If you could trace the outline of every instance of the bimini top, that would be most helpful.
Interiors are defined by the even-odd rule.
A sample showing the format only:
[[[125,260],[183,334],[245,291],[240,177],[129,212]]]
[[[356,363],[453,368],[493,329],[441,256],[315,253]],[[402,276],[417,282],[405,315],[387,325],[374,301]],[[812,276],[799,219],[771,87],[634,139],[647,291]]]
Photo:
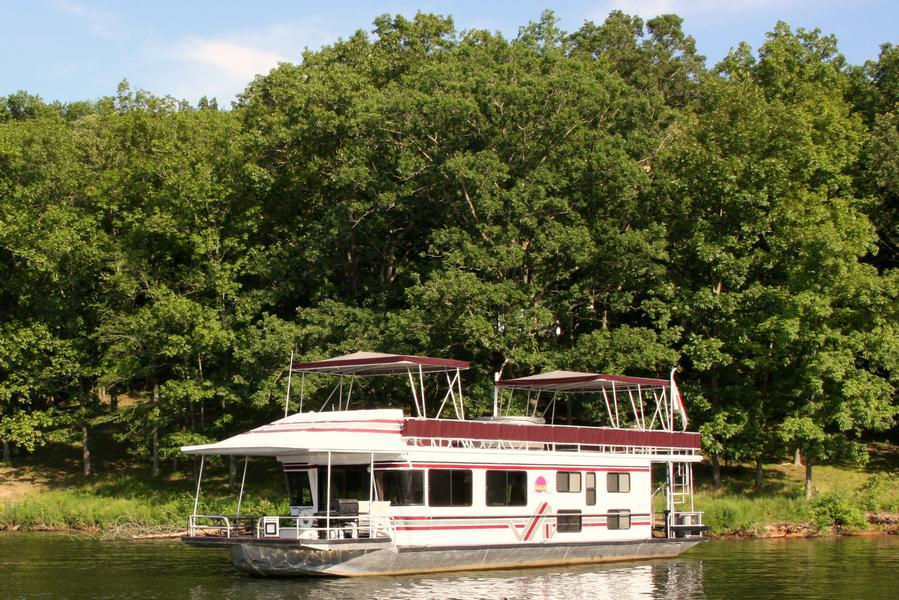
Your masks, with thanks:
[[[535,391],[576,392],[592,392],[635,389],[667,388],[672,383],[668,380],[649,378],[591,373],[556,370],[520,378],[497,381],[495,385],[501,388],[519,389]]]
[[[449,372],[469,368],[469,362],[465,361],[437,358],[370,352],[357,352],[324,360],[292,364],[293,372],[316,373],[356,376],[383,375],[404,375],[410,372],[415,373],[432,373]]]

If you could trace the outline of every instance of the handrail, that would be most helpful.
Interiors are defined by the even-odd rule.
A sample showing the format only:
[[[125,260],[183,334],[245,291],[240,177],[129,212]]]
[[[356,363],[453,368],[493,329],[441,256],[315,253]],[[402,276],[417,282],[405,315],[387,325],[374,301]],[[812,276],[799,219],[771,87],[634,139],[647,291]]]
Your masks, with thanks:
[[[281,530],[290,530],[291,537],[297,539],[318,540],[395,538],[395,523],[393,517],[386,515],[370,516],[367,512],[356,515],[328,515],[312,516],[308,515],[290,516],[275,515],[258,517],[252,516],[238,517],[222,515],[193,514],[189,516],[188,533],[191,537],[209,532],[214,532],[227,538],[249,537],[259,539],[270,537],[286,537]],[[240,523],[253,523],[249,536],[241,531]],[[273,533],[267,533],[265,525],[274,521],[277,525]],[[303,522],[312,519],[314,524],[306,527]],[[314,521],[323,521],[325,526],[317,525]],[[204,520],[211,521],[211,524],[203,524]]]
[[[428,436],[410,436],[405,438],[407,445],[419,447],[454,447],[466,449],[511,450],[607,453],[612,454],[656,455],[686,457],[700,456],[700,449],[671,446],[651,446],[612,444],[593,444],[554,442],[539,442],[535,441],[479,438],[459,438]]]

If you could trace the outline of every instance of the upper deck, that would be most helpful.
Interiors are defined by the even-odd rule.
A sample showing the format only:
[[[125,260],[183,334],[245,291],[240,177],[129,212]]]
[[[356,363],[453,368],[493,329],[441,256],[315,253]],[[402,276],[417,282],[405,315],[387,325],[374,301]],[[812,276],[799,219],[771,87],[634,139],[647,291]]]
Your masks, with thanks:
[[[400,409],[376,409],[372,410],[298,413],[214,444],[185,447],[183,451],[193,454],[215,454],[287,456],[305,453],[334,452],[392,454],[402,454],[411,450],[428,451],[456,449],[489,453],[514,451],[543,452],[586,452],[650,457],[659,460],[676,456],[679,460],[699,459],[700,434],[684,432],[646,431],[600,427],[590,427],[416,418],[405,417]]]
[[[643,456],[658,460],[699,460],[700,434],[685,432],[688,418],[672,375],[669,380],[582,372],[556,371],[496,382],[493,417],[473,420],[466,419],[461,383],[461,371],[468,368],[468,362],[416,356],[358,352],[350,355],[303,363],[292,363],[291,373],[301,374],[300,412],[289,414],[290,386],[289,382],[284,418],[215,444],[183,448],[187,453],[284,456],[320,452],[357,452],[390,453],[459,449],[469,451],[498,452],[509,451],[586,452]],[[398,376],[408,379],[415,416],[407,416],[399,409],[349,410],[356,380],[374,376]],[[545,424],[545,420],[555,421],[557,402],[570,403],[590,399],[595,407],[603,407],[607,426],[584,426]],[[317,412],[302,412],[306,375],[339,377],[338,382]],[[446,379],[442,403],[428,411],[424,375]],[[446,408],[451,409],[457,419],[440,419]],[[681,431],[674,428],[679,416]]]

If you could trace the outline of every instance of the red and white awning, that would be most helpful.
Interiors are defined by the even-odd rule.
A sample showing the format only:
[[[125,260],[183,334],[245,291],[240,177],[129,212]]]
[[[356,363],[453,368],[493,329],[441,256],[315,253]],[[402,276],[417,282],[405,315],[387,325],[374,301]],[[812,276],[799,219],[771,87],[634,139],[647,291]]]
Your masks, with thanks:
[[[403,375],[409,373],[437,373],[468,369],[470,362],[450,359],[370,352],[356,352],[345,355],[323,360],[299,363],[294,363],[291,369],[295,372],[356,376],[393,375]]]
[[[502,388],[519,389],[535,391],[582,392],[594,392],[618,390],[636,389],[639,385],[642,389],[660,388],[667,388],[670,384],[669,380],[649,378],[591,373],[557,370],[547,372],[520,378],[498,381],[495,385]]]

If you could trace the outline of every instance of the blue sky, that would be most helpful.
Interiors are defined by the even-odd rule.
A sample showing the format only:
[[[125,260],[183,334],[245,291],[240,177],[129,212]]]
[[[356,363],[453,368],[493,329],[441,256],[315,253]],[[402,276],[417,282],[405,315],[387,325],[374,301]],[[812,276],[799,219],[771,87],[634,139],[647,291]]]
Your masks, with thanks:
[[[619,9],[646,17],[671,11],[685,18],[684,30],[695,38],[699,50],[713,65],[741,40],[757,48],[779,19],[794,27],[819,28],[838,37],[841,50],[852,64],[860,64],[877,56],[881,42],[899,43],[899,0],[629,0],[559,1],[418,1],[354,2],[331,0],[322,3],[297,0],[249,1],[164,0],[123,2],[110,0],[0,0],[0,96],[22,89],[51,100],[70,101],[112,95],[122,78],[136,87],[193,101],[206,94],[227,103],[258,73],[265,73],[280,61],[298,62],[304,47],[314,49],[348,36],[358,29],[370,30],[373,17],[384,12],[413,16],[418,10],[452,15],[458,29],[485,28],[513,38],[520,26],[538,18],[544,8],[554,9],[566,31],[576,30],[586,19],[601,22],[611,9]]]

